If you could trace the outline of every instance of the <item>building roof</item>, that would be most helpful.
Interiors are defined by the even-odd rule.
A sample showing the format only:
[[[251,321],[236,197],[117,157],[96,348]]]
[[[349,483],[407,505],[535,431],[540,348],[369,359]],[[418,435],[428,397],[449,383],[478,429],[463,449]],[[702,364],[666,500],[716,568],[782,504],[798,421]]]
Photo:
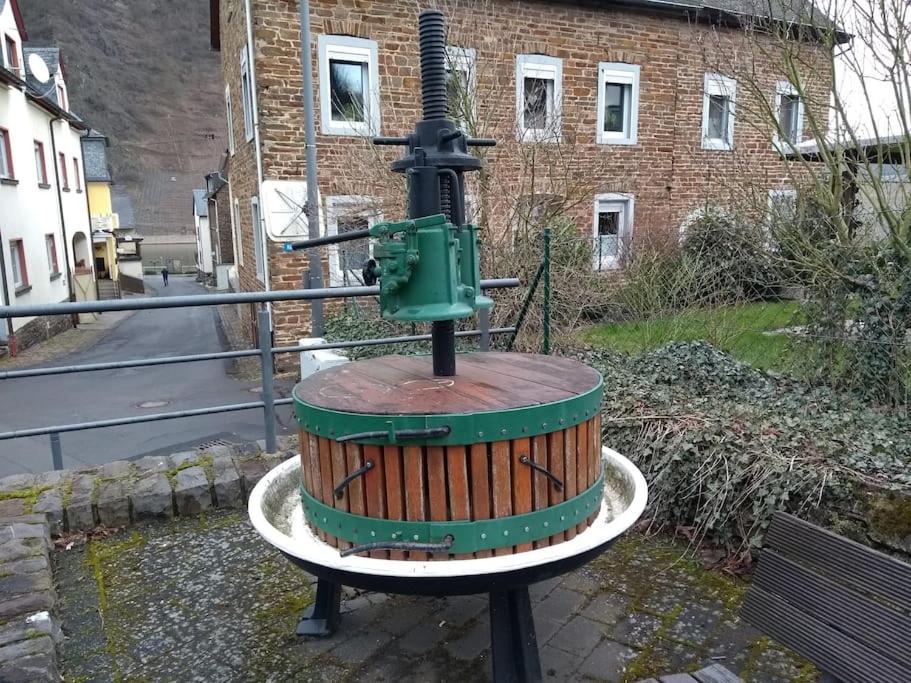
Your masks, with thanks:
[[[61,60],[59,48],[49,47],[42,48],[28,47],[23,49],[26,73],[26,81],[31,90],[43,98],[57,105],[62,106],[58,99],[57,90],[54,84],[54,78],[61,69]],[[38,55],[47,66],[50,76],[46,82],[42,82],[32,73],[30,61],[31,55]]]
[[[627,7],[667,12],[714,24],[731,25],[742,25],[756,19],[796,25],[823,31],[834,29],[837,43],[847,43],[851,38],[850,34],[838,28],[830,18],[809,0],[589,0],[589,2],[579,3],[596,7]],[[210,0],[210,47],[215,50],[220,50],[220,0]],[[566,0],[551,0],[558,3]]]
[[[824,142],[823,149],[830,151],[843,150],[848,157],[861,158],[886,164],[903,163],[904,153],[911,141],[908,136],[901,134],[894,135],[884,135],[880,137],[862,138],[855,141],[845,140],[836,140]],[[819,160],[822,156],[819,144],[814,140],[807,140],[797,145],[795,149],[788,152],[786,156],[794,158],[799,156],[811,160]]]
[[[90,182],[103,182],[112,183],[113,179],[107,157],[108,139],[96,130],[92,129],[81,140],[85,170],[85,181]]]
[[[207,217],[208,215],[207,194],[205,189],[193,189],[193,199],[194,215],[202,217]]]
[[[28,36],[26,31],[17,0],[9,0],[20,37],[24,41],[28,40]],[[0,13],[2,13],[5,7],[7,0],[0,0]]]

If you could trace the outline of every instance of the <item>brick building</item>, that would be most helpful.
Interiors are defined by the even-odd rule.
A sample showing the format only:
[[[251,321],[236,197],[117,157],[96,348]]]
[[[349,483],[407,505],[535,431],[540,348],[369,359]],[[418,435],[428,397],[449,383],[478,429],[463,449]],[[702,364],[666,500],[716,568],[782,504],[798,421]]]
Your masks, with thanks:
[[[473,135],[496,138],[499,146],[484,151],[489,171],[469,189],[470,210],[489,234],[503,233],[550,207],[571,220],[594,245],[593,269],[615,269],[636,242],[675,235],[687,214],[706,201],[729,202],[745,193],[789,193],[785,164],[759,114],[762,96],[777,113],[784,136],[794,142],[803,138],[805,106],[777,64],[775,37],[751,32],[754,49],[744,49],[745,27],[753,18],[751,0],[725,0],[711,9],[696,1],[570,2],[497,0],[454,4],[449,16],[449,63],[453,113]],[[310,8],[322,232],[361,228],[378,219],[404,216],[403,181],[386,170],[399,149],[372,148],[370,135],[401,136],[421,117],[417,16],[424,3],[313,0]],[[307,265],[305,255],[283,253],[281,242],[294,237],[277,233],[276,203],[269,199],[277,182],[302,203],[305,166],[298,3],[293,0],[212,0],[212,46],[221,51],[229,132],[228,176],[239,283],[242,290],[296,288]],[[820,38],[829,24],[811,11],[813,27],[802,24],[799,48],[806,63],[817,64],[804,88],[824,101],[831,79],[827,49]],[[309,311],[306,305],[283,303],[273,307],[277,341],[289,342],[307,332]],[[351,243],[323,255],[331,284],[350,281],[366,247]],[[749,88],[734,76],[740,69],[751,74]],[[848,37],[834,31],[836,43]]]

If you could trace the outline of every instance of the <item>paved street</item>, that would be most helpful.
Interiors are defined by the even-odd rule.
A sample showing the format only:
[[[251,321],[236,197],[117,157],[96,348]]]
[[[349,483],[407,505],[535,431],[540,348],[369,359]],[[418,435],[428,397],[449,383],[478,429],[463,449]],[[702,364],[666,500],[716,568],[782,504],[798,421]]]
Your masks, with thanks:
[[[225,362],[209,361],[174,365],[0,381],[0,431],[181,410],[258,400],[257,383],[237,381],[227,374]],[[176,450],[209,440],[250,441],[263,438],[262,412],[255,410],[61,434],[65,468],[72,468]],[[217,331],[214,308],[184,308],[141,311],[125,318],[91,347],[57,359],[47,365],[64,365],[203,353],[227,350]],[[51,469],[49,436],[0,441],[0,476],[26,471],[39,472]],[[159,277],[146,278],[147,296],[172,296],[205,293],[205,289],[190,277],[171,277],[169,288],[163,288]],[[290,410],[279,410],[279,434],[286,433]],[[139,408],[144,402],[153,402],[154,407]]]

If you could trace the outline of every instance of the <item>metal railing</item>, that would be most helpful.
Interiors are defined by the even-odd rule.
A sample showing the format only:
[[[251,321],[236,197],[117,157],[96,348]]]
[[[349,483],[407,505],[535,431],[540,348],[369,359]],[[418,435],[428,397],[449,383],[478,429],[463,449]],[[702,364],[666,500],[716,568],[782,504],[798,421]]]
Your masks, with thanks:
[[[63,469],[63,456],[60,435],[64,433],[256,409],[263,411],[266,450],[273,453],[277,447],[276,422],[276,406],[292,404],[293,398],[275,398],[274,355],[309,351],[398,344],[431,340],[431,334],[332,342],[303,346],[272,346],[272,334],[259,334],[258,348],[187,355],[0,371],[0,380],[38,377],[130,368],[159,366],[192,362],[259,357],[262,382],[261,400],[255,401],[127,417],[62,424],[0,432],[0,441],[49,435],[53,469]],[[231,304],[264,304],[281,301],[301,301],[379,296],[379,287],[362,286],[200,295],[11,306],[0,306],[0,319],[26,317],[193,307],[210,307]],[[481,351],[489,350],[491,335],[513,333],[514,327],[490,329],[487,311],[481,311],[479,317],[480,329],[456,332],[456,336],[462,338],[478,337]],[[517,287],[520,283],[516,278],[482,280],[483,290]],[[257,312],[257,329],[271,331],[271,310],[262,305]]]

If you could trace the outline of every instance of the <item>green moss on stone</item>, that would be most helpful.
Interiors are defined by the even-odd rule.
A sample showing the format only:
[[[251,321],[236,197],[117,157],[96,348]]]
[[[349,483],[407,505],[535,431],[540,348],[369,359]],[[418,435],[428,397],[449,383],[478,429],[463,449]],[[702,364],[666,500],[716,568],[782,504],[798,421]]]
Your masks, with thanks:
[[[43,486],[34,486],[0,493],[0,501],[7,500],[22,500],[26,513],[31,513],[32,509],[41,493],[54,487],[47,485]]]
[[[869,515],[872,531],[885,538],[897,539],[901,540],[911,536],[911,496],[897,493],[876,496],[872,498]]]

